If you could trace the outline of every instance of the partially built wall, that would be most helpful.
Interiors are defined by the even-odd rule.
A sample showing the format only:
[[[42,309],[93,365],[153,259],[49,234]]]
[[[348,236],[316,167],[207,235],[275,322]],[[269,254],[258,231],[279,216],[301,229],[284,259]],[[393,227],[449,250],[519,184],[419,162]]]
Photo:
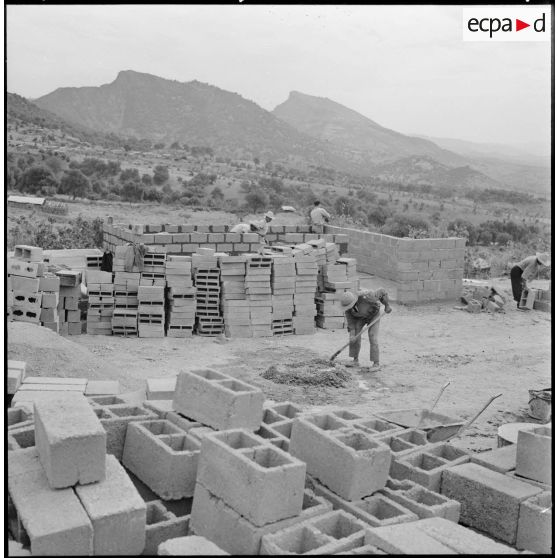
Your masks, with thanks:
[[[393,296],[398,303],[408,304],[455,299],[461,294],[464,267],[465,245],[465,238],[434,238],[422,239],[400,238],[361,230],[325,225],[325,232],[335,236],[342,234],[348,236],[348,246],[347,255],[357,259],[357,271],[375,275],[379,278],[388,280],[393,283]]]

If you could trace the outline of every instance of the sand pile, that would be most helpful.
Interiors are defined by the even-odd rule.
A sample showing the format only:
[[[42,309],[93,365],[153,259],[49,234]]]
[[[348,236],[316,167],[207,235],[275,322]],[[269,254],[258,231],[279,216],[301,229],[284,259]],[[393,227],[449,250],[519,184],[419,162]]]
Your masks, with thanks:
[[[345,387],[351,379],[351,374],[347,372],[344,366],[335,363],[328,360],[316,358],[310,361],[284,364],[271,366],[260,375],[264,378],[273,381],[274,383],[292,385],[304,385],[339,388]]]

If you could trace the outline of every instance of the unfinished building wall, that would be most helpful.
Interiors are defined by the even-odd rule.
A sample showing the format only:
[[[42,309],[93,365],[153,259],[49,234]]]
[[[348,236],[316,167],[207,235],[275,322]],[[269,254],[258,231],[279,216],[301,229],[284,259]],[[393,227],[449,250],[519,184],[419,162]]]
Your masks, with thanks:
[[[398,302],[411,304],[430,301],[454,299],[461,294],[464,265],[465,245],[465,238],[412,239],[396,237],[365,231],[325,225],[325,232],[336,236],[342,234],[348,235],[348,255],[357,259],[357,270],[394,282],[396,291],[392,294]]]

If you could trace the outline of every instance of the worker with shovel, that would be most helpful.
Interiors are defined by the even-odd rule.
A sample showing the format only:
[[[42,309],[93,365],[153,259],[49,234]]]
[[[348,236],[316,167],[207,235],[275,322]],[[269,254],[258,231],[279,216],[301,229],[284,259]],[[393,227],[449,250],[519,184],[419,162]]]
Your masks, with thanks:
[[[341,299],[341,305],[345,312],[350,339],[349,344],[349,357],[352,357],[353,361],[346,365],[349,367],[358,367],[361,342],[360,332],[367,324],[371,324],[368,330],[368,334],[370,345],[370,361],[372,362],[371,371],[377,371],[380,367],[380,361],[378,340],[379,332],[380,302],[384,305],[386,313],[390,313],[392,310],[389,304],[389,299],[387,291],[382,288],[375,290],[359,290],[357,295],[349,291],[345,292]]]

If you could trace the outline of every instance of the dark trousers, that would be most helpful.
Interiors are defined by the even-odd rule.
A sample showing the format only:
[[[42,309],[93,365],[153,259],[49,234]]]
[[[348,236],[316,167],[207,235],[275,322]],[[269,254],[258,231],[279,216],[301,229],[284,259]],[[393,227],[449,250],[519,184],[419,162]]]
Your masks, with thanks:
[[[378,340],[380,323],[378,321],[367,330],[370,346],[370,361],[379,364],[380,357]],[[356,318],[347,313],[346,312],[348,330],[351,338],[357,335],[367,323],[371,322],[377,315],[377,314],[371,319],[367,320]],[[349,357],[358,359],[360,351],[362,336],[349,344]]]
[[[510,276],[512,288],[513,297],[515,301],[519,304],[523,288],[522,285],[522,276],[523,270],[519,266],[515,265],[510,272]]]

